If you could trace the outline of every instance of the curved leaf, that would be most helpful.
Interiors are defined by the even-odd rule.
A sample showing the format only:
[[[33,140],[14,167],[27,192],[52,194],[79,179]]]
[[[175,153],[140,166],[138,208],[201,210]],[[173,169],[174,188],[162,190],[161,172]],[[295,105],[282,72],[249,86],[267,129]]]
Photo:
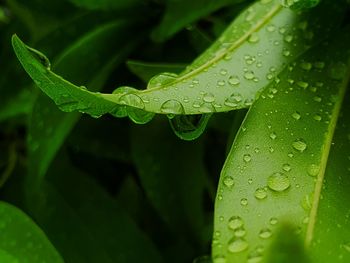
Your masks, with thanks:
[[[259,90],[272,81],[276,74],[282,70],[284,66],[302,53],[340,23],[344,13],[343,2],[335,3],[329,0],[308,12],[298,13],[281,7],[278,0],[261,0],[249,8],[238,17],[212,47],[195,61],[179,76],[165,73],[156,76],[150,81],[146,90],[137,90],[127,87],[118,88],[113,94],[106,94],[94,93],[76,86],[63,79],[40,63],[17,37],[13,37],[13,45],[16,53],[24,68],[41,89],[58,104],[61,109],[68,112],[76,110],[87,113],[93,116],[100,116],[106,112],[118,117],[134,115],[140,119],[148,120],[151,116],[143,116],[140,111],[165,114],[197,114],[226,111],[250,106]],[[331,14],[333,19],[329,20],[327,14]]]
[[[76,6],[85,8],[91,10],[107,10],[105,11],[112,10],[124,10],[122,9],[133,7],[137,5],[144,4],[144,1],[136,0],[97,0],[99,1],[93,0],[68,0],[71,2],[76,5]]]
[[[322,188],[322,197],[320,198],[319,207],[316,220],[314,238],[311,245],[311,257],[315,263],[342,262],[350,262],[350,210],[348,201],[350,197],[350,182],[349,178],[350,172],[350,160],[349,156],[350,142],[350,107],[346,106],[350,104],[350,94],[348,91],[342,110],[334,136],[325,174],[325,180]]]
[[[284,7],[289,7],[295,10],[311,8],[314,7],[319,4],[320,0],[281,0],[282,5],[286,6]]]
[[[226,258],[226,262],[242,262],[248,258],[256,256],[256,251],[268,245],[277,225],[285,221],[297,226],[308,247],[313,239],[315,223],[330,145],[348,80],[350,61],[350,35],[347,28],[331,45],[325,43],[313,49],[283,71],[279,76],[280,82],[267,87],[248,113],[237,135],[221,174],[215,210],[215,228],[213,244],[213,257],[218,259]]]
[[[139,61],[132,60],[128,60],[126,63],[130,71],[133,73],[146,83],[155,75],[165,71],[177,74],[181,72],[181,71],[185,69],[186,65],[181,64],[165,63],[154,63]]]
[[[20,262],[27,263],[42,262],[63,263],[62,259],[53,246],[42,231],[30,218],[17,208],[4,202],[0,202],[0,262],[5,263],[13,263]]]
[[[242,0],[218,0],[214,1],[208,0],[195,0],[191,1],[181,0],[167,0],[165,13],[160,23],[154,30],[152,34],[152,38],[156,41],[163,41],[169,38],[189,24],[223,7],[234,4],[242,2]]]
[[[88,33],[65,50],[57,60],[53,67],[67,76],[74,79],[81,84],[87,83],[94,89],[100,89],[111,71],[130,51],[136,43],[132,45],[126,45],[126,43],[120,40],[120,36],[127,32],[129,25],[122,21],[118,21],[106,24]],[[75,113],[69,114],[65,114],[58,110],[57,108],[45,94],[39,94],[31,114],[28,136],[29,164],[29,172],[31,181],[36,181],[32,178],[40,178],[44,175],[56,153],[79,118],[79,114]],[[87,65],[83,67],[78,67],[83,58]],[[46,61],[44,57],[41,61]]]

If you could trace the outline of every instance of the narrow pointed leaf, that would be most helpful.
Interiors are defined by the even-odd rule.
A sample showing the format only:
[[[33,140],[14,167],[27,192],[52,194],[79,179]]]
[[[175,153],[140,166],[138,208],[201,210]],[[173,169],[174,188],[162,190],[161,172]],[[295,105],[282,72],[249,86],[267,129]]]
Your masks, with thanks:
[[[316,220],[314,237],[310,249],[310,254],[314,263],[343,262],[350,262],[350,210],[348,201],[350,197],[350,182],[349,178],[350,174],[350,157],[349,153],[350,145],[350,107],[348,107],[350,100],[350,93],[347,92],[346,97],[334,136],[325,174],[325,180],[322,188],[322,197],[319,203],[319,207]]]
[[[120,41],[120,36],[125,34],[129,26],[122,21],[118,21],[106,24],[93,31],[88,33],[64,51],[54,64],[53,67],[71,78],[73,78],[82,85],[87,82],[93,89],[100,89],[111,71],[126,55],[132,49],[134,44],[126,46],[126,42]],[[65,114],[59,110],[45,94],[39,94],[30,117],[29,133],[28,137],[29,161],[29,173],[31,178],[40,178],[44,175],[56,153],[75,124],[80,117],[79,113]],[[70,102],[68,98],[63,96],[62,104],[69,105]],[[82,59],[87,63],[85,67],[78,67]],[[46,61],[44,57],[40,60]],[[100,56],[96,57],[95,52]],[[49,62],[44,63],[49,64]]]
[[[267,87],[248,113],[237,135],[221,174],[216,204],[213,249],[213,258],[226,258],[227,263],[242,262],[255,253],[257,247],[266,247],[275,233],[275,228],[285,221],[298,227],[306,246],[310,246],[313,236],[326,165],[333,134],[348,80],[350,60],[350,35],[347,28],[330,46],[325,43],[314,48],[295,63],[290,64],[279,76],[280,82]]]
[[[0,202],[0,262],[5,263],[12,263],[21,262],[26,263],[41,262],[64,263],[61,257],[40,228],[24,213],[15,207],[4,202]]]
[[[62,153],[40,186],[38,195],[30,199],[29,210],[38,223],[45,231],[67,262],[82,263],[112,263],[117,262],[123,263],[136,262],[161,263],[161,257],[152,242],[109,194],[87,175],[73,168],[71,164],[67,163]]]
[[[140,61],[128,60],[127,65],[131,72],[132,72],[142,80],[146,83],[154,76],[162,72],[168,72],[177,74],[184,70],[186,66],[187,65],[181,64],[160,63],[156,63],[144,62]]]
[[[142,111],[165,114],[197,114],[227,111],[250,106],[259,90],[267,85],[283,68],[286,64],[292,61],[311,46],[324,37],[341,22],[345,9],[342,2],[336,3],[330,0],[325,0],[317,7],[308,12],[298,13],[282,7],[277,0],[261,0],[250,7],[236,19],[216,42],[180,75],[164,73],[153,77],[146,90],[138,90],[127,87],[119,88],[112,94],[101,94],[82,89],[63,79],[41,64],[18,38],[14,36],[13,43],[15,51],[25,70],[43,91],[64,111],[71,111],[78,110],[96,116],[108,113],[118,117],[135,114],[137,119]],[[328,14],[332,14],[332,20],[327,19]]]
[[[218,0],[214,1],[208,0],[195,0],[191,1],[181,0],[167,0],[165,13],[160,24],[156,27],[152,34],[152,38],[156,41],[163,41],[169,38],[182,29],[186,26],[207,15],[223,7],[241,2],[243,0]]]

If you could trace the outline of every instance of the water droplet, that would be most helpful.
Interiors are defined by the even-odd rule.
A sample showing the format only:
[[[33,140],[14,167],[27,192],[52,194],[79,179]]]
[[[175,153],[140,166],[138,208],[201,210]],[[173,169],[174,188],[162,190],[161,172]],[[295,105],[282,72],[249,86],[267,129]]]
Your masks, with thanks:
[[[230,218],[228,224],[229,229],[234,230],[235,230],[242,227],[244,223],[241,217],[237,216],[234,216]]]
[[[225,100],[224,104],[229,107],[237,107],[240,103],[242,101],[242,97],[241,95],[237,93],[232,93],[230,97]]]
[[[316,96],[312,99],[316,102],[321,102],[322,100],[322,98],[318,96]]]
[[[282,167],[284,171],[289,172],[291,170],[291,166],[287,163],[285,165],[284,163]]]
[[[276,29],[277,28],[273,25],[268,25],[267,27],[267,31],[270,32],[274,32]]]
[[[275,217],[271,217],[269,221],[270,224],[272,225],[276,225],[278,223],[278,219]]]
[[[184,110],[182,105],[179,101],[175,100],[169,100],[165,102],[161,105],[160,111],[167,114],[180,114],[184,113]]]
[[[221,87],[225,85],[225,81],[223,80],[218,80],[217,83],[217,85]]]
[[[323,69],[325,66],[325,62],[319,61],[314,63],[314,67],[317,69]]]
[[[254,79],[255,76],[253,71],[248,71],[244,73],[244,77],[248,80],[250,80]]]
[[[260,39],[257,33],[253,33],[249,36],[248,41],[250,43],[255,43],[259,42]]]
[[[284,191],[290,187],[290,181],[287,175],[277,172],[269,176],[268,179],[267,184],[270,189],[274,191],[280,192]]]
[[[270,138],[273,140],[275,140],[277,137],[276,133],[274,132],[273,131],[270,135]]]
[[[254,195],[257,199],[261,200],[266,198],[267,197],[267,193],[265,189],[263,188],[257,188]]]
[[[242,237],[246,235],[246,230],[242,227],[239,228],[234,231],[234,235],[237,237]]]
[[[315,114],[313,117],[313,119],[317,121],[321,121],[322,119],[322,118],[319,114]]]
[[[203,96],[203,100],[206,102],[211,103],[215,101],[215,96],[211,93],[207,93]]]
[[[142,109],[144,108],[144,104],[141,98],[138,96],[134,94],[125,94],[119,98],[119,103],[123,105],[127,105],[132,107]]]
[[[221,69],[220,72],[221,75],[225,76],[228,72],[226,69]]]
[[[295,111],[292,115],[293,118],[297,120],[299,120],[301,118],[301,114],[297,111]]]
[[[293,40],[293,36],[292,35],[288,35],[284,37],[284,40],[288,43],[292,42]]]
[[[301,68],[306,71],[310,71],[312,68],[312,64],[308,62],[302,62],[300,65]]]
[[[228,187],[232,187],[234,185],[234,181],[233,177],[229,176],[225,176],[223,180],[224,185]]]
[[[272,235],[272,233],[270,229],[268,228],[263,228],[259,233],[259,237],[263,239],[267,239],[271,237]]]
[[[247,249],[248,247],[248,242],[241,238],[232,238],[229,242],[228,247],[228,251],[232,253],[236,253],[241,252]]]
[[[307,173],[311,176],[316,176],[318,175],[320,171],[320,167],[319,166],[315,164],[310,164],[312,165],[309,165],[307,169]]]
[[[251,161],[251,155],[249,154],[244,154],[243,157],[244,162],[248,163],[249,162]]]
[[[305,89],[310,85],[306,82],[302,81],[298,81],[296,84],[300,87],[304,89]]]
[[[226,258],[223,256],[217,256],[213,258],[213,263],[226,263]]]
[[[306,150],[307,146],[306,142],[301,138],[297,139],[292,143],[293,148],[298,151],[300,152],[304,152]]]
[[[229,84],[234,85],[232,86],[236,86],[240,84],[240,81],[238,76],[236,75],[231,75],[228,80]]]
[[[156,75],[150,79],[148,85],[147,84],[147,89],[158,88],[172,82],[176,79],[178,75],[174,73],[169,73],[165,72],[158,75]]]
[[[242,198],[240,202],[241,205],[243,206],[247,206],[248,204],[248,200],[246,198]]]

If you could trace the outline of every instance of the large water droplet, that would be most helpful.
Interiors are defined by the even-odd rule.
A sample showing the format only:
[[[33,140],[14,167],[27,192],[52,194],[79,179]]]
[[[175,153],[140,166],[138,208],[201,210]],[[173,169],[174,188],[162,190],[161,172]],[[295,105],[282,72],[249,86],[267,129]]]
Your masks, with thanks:
[[[293,148],[298,151],[300,152],[304,152],[306,150],[307,146],[306,142],[301,138],[297,139],[292,143]]]
[[[144,108],[144,104],[141,98],[138,96],[134,94],[125,94],[119,98],[119,103],[123,105],[126,105],[137,108],[142,109]]]
[[[160,111],[167,114],[180,114],[184,113],[184,110],[182,105],[179,101],[175,100],[169,100],[165,102],[161,105]]]
[[[228,226],[231,230],[235,230],[243,226],[244,224],[244,223],[241,217],[237,216],[234,216],[229,219]]]
[[[290,181],[287,175],[284,174],[279,172],[276,172],[268,177],[267,185],[271,190],[279,192],[283,192],[284,191],[290,187]]]
[[[241,238],[235,238],[237,237],[230,239],[228,246],[228,251],[232,253],[236,253],[241,252],[247,249],[248,247],[248,242]]]
[[[164,72],[166,73],[162,73],[151,78],[148,84],[147,89],[158,88],[172,82],[176,79],[178,75],[174,73],[170,73]]]

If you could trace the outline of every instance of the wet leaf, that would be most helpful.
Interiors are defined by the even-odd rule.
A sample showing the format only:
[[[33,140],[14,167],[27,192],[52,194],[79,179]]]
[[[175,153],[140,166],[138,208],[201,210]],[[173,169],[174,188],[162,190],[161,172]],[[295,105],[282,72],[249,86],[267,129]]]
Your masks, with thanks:
[[[101,88],[106,79],[111,71],[133,47],[136,43],[126,46],[126,43],[120,41],[120,35],[125,33],[129,26],[122,21],[109,23],[88,33],[62,53],[53,67],[68,76],[75,79],[81,84],[87,83],[95,89]],[[29,172],[31,178],[38,180],[44,176],[54,156],[81,115],[75,113],[69,114],[65,114],[58,110],[56,106],[44,94],[40,94],[33,109],[33,113],[30,118],[28,141],[29,151]],[[67,97],[63,96],[61,102],[64,105],[68,105],[72,102]],[[83,57],[87,67],[77,67]],[[106,46],[106,43],[115,43],[115,45]],[[56,92],[61,92],[58,88]],[[84,90],[84,87],[79,88]]]
[[[165,114],[198,114],[233,110],[250,106],[259,90],[271,82],[279,82],[276,76],[286,64],[292,61],[312,45],[317,42],[342,21],[344,10],[341,3],[336,4],[331,1],[323,1],[322,4],[308,12],[298,13],[281,7],[278,1],[262,0],[253,5],[244,12],[234,21],[220,38],[201,56],[197,59],[183,72],[179,75],[165,73],[157,75],[151,79],[146,90],[138,90],[128,87],[121,87],[112,94],[101,94],[82,89],[61,78],[35,59],[18,37],[13,37],[13,43],[16,54],[29,75],[34,79],[39,87],[64,111],[70,112],[76,110],[87,113],[93,116],[100,116],[106,112],[118,117],[130,116],[136,123],[145,123],[153,116],[142,111]],[[325,18],[329,13],[337,18],[330,21]]]
[[[29,262],[27,263],[38,262],[42,262],[63,263],[62,259],[41,229],[25,214],[17,208],[5,202],[0,202],[0,261],[4,263]]]
[[[279,76],[280,82],[270,85],[265,89],[249,111],[237,135],[221,174],[216,203],[213,248],[214,258],[226,258],[226,262],[240,262],[252,256],[258,246],[266,247],[275,233],[276,227],[285,221],[297,227],[308,248],[314,239],[315,226],[329,150],[348,80],[350,64],[349,36],[347,28],[343,32],[330,44],[326,43],[314,48],[296,62],[289,65]]]

